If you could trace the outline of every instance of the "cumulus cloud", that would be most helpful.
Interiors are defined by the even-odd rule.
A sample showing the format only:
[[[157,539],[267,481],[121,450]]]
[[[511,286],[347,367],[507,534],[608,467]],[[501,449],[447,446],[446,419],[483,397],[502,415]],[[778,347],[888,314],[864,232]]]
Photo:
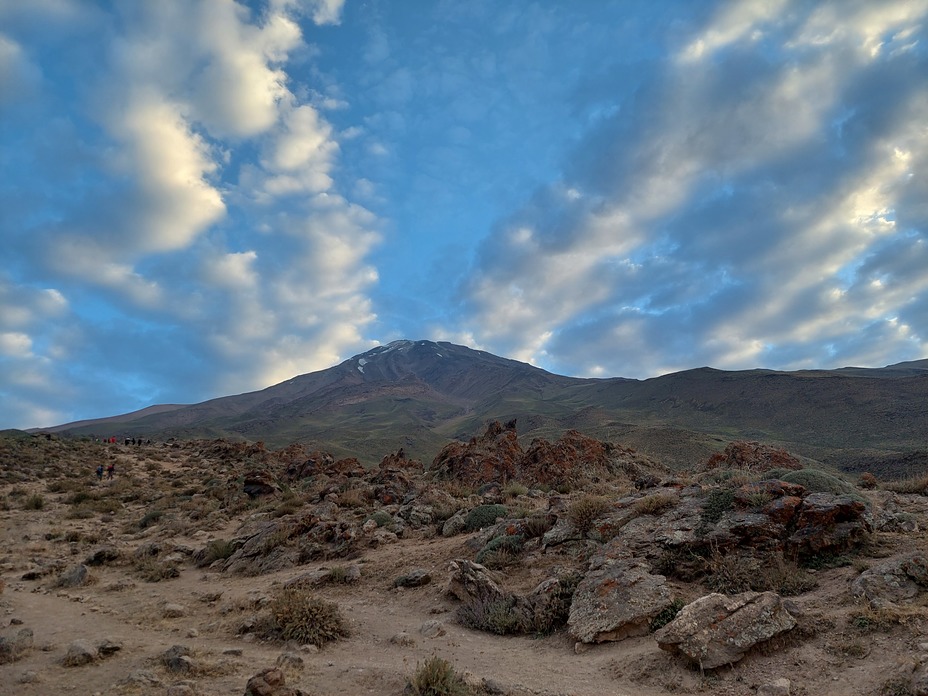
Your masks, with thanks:
[[[3,95],[9,85],[20,102],[22,81],[38,82],[45,67],[57,77],[72,75],[71,94],[62,99],[60,86],[40,94],[37,108],[59,125],[25,137],[17,152],[30,148],[34,175],[1,190],[16,218],[17,272],[0,290],[15,297],[0,299],[0,357],[20,379],[8,394],[0,419],[22,426],[66,420],[67,404],[49,394],[48,386],[59,383],[62,396],[79,397],[83,414],[105,399],[87,396],[97,378],[113,386],[96,392],[131,408],[178,396],[162,387],[187,369],[188,399],[263,387],[301,372],[326,366],[347,351],[372,345],[362,334],[375,316],[367,292],[378,276],[365,258],[378,240],[379,218],[347,199],[332,174],[340,152],[335,130],[311,102],[331,89],[292,76],[288,61],[295,52],[308,60],[301,21],[337,25],[344,4],[339,0],[300,3],[274,0],[251,7],[235,2],[181,0],[120,5],[104,10],[74,2],[46,3],[15,15],[14,33],[0,36]],[[53,172],[61,155],[74,174],[55,188],[39,175],[43,167]],[[40,19],[54,20],[63,17],[45,46],[35,40]],[[56,333],[34,318],[55,311],[67,319]],[[62,280],[56,290],[27,291],[23,288],[54,278]],[[33,57],[22,51],[26,41],[39,48]],[[334,97],[326,107],[342,107]],[[127,363],[122,350],[135,353]]]
[[[636,94],[634,103],[595,123],[567,164],[564,181],[543,188],[529,204],[500,224],[486,242],[462,291],[478,339],[507,352],[569,372],[646,376],[706,363],[722,368],[824,366],[856,361],[873,365],[874,351],[856,339],[862,334],[879,335],[884,355],[924,356],[928,343],[923,327],[905,317],[922,316],[928,300],[924,277],[912,266],[922,260],[925,229],[924,182],[916,175],[928,149],[923,123],[928,82],[925,53],[914,48],[923,40],[927,3],[765,3],[728,3],[708,24],[688,37],[654,83]]]

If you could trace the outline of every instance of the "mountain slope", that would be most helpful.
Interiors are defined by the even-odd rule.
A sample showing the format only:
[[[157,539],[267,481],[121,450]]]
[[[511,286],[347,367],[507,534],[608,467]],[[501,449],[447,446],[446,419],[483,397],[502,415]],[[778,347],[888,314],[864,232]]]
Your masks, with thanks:
[[[429,461],[450,438],[467,439],[481,429],[487,420],[518,418],[521,437],[556,437],[567,428],[577,428],[591,436],[623,442],[680,467],[697,463],[732,439],[758,439],[786,446],[799,454],[841,465],[842,461],[869,456],[896,456],[924,446],[928,430],[928,359],[875,369],[853,368],[825,371],[780,372],[767,370],[723,371],[704,367],[645,380],[571,378],[553,374],[527,364],[444,342],[398,341],[353,357],[332,368],[303,375],[260,391],[152,412],[59,426],[53,430],[79,435],[118,427],[121,436],[169,437],[229,437],[264,441],[275,447],[299,441],[371,463],[398,447]]]

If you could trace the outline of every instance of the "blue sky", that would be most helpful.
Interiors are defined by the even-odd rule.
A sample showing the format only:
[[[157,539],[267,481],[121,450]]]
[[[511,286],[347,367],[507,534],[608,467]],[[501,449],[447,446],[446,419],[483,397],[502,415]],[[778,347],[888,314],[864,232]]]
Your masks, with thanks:
[[[155,403],[188,403],[265,387],[399,338],[449,340],[574,376],[648,377],[704,365],[725,369],[875,366],[928,357],[928,0],[660,2],[298,0],[113,2],[81,0],[0,1],[0,427],[33,427],[131,411]]]

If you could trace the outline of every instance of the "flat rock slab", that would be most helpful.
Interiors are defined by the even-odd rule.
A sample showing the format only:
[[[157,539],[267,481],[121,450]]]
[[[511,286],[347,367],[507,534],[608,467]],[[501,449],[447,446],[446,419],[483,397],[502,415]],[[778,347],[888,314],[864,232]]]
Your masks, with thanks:
[[[662,649],[682,655],[705,670],[738,662],[755,646],[795,627],[797,621],[785,608],[779,595],[772,592],[746,592],[730,596],[714,593],[701,598],[683,608],[674,620],[655,633],[654,637]]]
[[[649,564],[636,559],[619,559],[607,563],[589,572],[575,591],[569,612],[568,627],[571,635],[583,643],[591,643],[622,640],[628,637],[644,635],[648,632],[650,621],[673,601],[671,591],[665,584],[664,576],[651,574]]]

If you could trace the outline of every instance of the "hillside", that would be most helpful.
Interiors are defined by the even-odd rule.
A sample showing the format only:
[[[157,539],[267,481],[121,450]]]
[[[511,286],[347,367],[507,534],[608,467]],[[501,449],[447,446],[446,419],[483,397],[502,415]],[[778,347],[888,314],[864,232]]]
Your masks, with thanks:
[[[789,372],[764,370],[730,371],[701,368],[644,380],[574,378],[556,375],[527,364],[444,342],[398,341],[351,358],[332,368],[303,375],[263,390],[186,406],[161,407],[107,419],[62,425],[50,430],[71,435],[101,435],[112,431],[120,437],[168,438],[219,437],[263,442],[277,447],[296,442],[328,450],[339,456],[356,456],[370,466],[386,453],[403,447],[413,456],[430,460],[448,438],[469,439],[489,420],[518,418],[520,436],[527,441],[538,436],[552,438],[571,428],[633,446],[679,468],[701,461],[733,439],[760,440],[783,446],[796,453],[841,467],[868,457],[900,462],[922,447],[928,436],[928,359],[875,369],[859,368]]]

